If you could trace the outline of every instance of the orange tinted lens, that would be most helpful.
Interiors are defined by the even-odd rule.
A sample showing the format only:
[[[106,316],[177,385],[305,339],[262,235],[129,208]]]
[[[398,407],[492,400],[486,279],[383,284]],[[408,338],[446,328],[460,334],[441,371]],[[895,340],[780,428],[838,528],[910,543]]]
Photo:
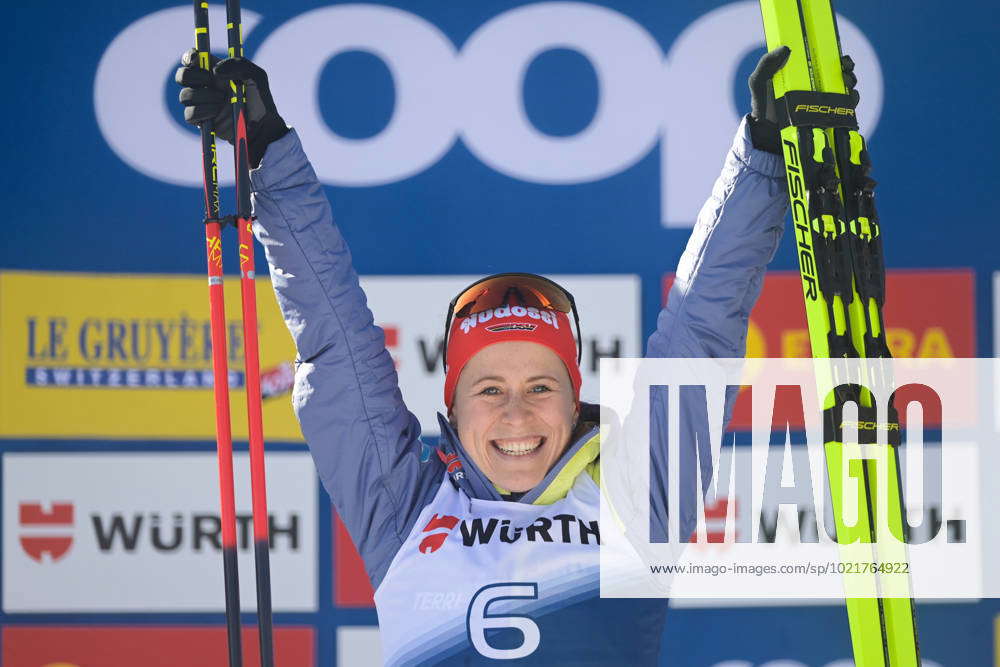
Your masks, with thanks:
[[[454,314],[460,317],[473,313],[498,307],[508,302],[522,305],[554,310],[566,313],[571,312],[572,306],[565,292],[555,284],[545,280],[529,276],[499,276],[482,281],[471,286],[456,299]]]

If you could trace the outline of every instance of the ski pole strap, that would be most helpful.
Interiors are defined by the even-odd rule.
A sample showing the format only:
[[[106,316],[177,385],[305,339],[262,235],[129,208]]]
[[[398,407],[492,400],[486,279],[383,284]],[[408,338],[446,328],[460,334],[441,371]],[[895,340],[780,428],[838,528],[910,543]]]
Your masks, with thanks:
[[[856,104],[850,95],[835,93],[793,90],[787,92],[780,98],[776,102],[781,128],[789,126],[842,127],[857,130],[858,126],[855,109]]]
[[[876,444],[878,431],[886,431],[886,440],[889,445],[897,447],[901,444],[901,436],[898,412],[890,402],[887,421],[878,422],[877,408],[862,406],[859,393],[856,401],[854,397],[845,399],[838,390],[838,398],[834,406],[824,410],[824,442],[843,442],[843,431],[845,427],[857,429],[857,444]],[[857,421],[843,421],[843,408],[847,401],[854,402],[857,409]],[[838,389],[851,388],[847,393],[853,394],[860,391],[859,385],[843,385]]]

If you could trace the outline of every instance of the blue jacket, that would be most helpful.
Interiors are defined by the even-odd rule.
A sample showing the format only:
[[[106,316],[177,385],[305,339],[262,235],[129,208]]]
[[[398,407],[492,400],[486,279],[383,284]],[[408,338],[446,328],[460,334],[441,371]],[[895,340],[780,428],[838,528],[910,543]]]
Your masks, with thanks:
[[[410,533],[420,513],[444,479],[444,465],[438,456],[421,462],[420,424],[404,405],[382,330],[375,326],[345,241],[333,219],[328,199],[304,153],[295,131],[270,145],[259,168],[251,172],[256,235],[265,250],[275,294],[298,351],[293,405],[321,478],[362,557],[373,585],[377,587],[397,550]],[[646,348],[647,357],[743,357],[748,317],[761,289],[764,273],[782,235],[787,199],[782,158],[752,148],[745,120],[739,129],[712,192],[701,211],[676,272],[676,279]],[[568,487],[566,476],[581,474],[597,455],[585,446],[595,433],[589,432],[572,445],[541,484],[518,502],[534,502],[548,490]],[[459,456],[466,474],[459,481],[471,497],[499,500],[498,492],[468,457],[447,421],[441,418],[442,452]]]

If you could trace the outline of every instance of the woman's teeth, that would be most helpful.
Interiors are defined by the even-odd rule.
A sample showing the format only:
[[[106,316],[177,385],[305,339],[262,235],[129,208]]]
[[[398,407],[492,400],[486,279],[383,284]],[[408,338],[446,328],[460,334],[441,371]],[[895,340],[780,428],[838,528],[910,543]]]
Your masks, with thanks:
[[[502,453],[512,456],[520,456],[528,454],[537,449],[542,443],[544,439],[539,437],[534,438],[512,439],[494,440],[493,443]]]

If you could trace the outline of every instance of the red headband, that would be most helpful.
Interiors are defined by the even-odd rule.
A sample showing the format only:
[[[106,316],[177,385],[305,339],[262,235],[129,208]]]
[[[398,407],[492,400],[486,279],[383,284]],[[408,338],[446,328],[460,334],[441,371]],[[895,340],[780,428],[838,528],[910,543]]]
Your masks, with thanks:
[[[444,392],[445,405],[451,409],[460,373],[469,360],[478,352],[491,344],[510,341],[526,341],[544,345],[552,350],[562,360],[570,376],[575,398],[578,403],[582,379],[577,360],[576,343],[568,316],[561,312],[517,305],[505,305],[453,320],[449,334],[446,363],[447,369]]]

